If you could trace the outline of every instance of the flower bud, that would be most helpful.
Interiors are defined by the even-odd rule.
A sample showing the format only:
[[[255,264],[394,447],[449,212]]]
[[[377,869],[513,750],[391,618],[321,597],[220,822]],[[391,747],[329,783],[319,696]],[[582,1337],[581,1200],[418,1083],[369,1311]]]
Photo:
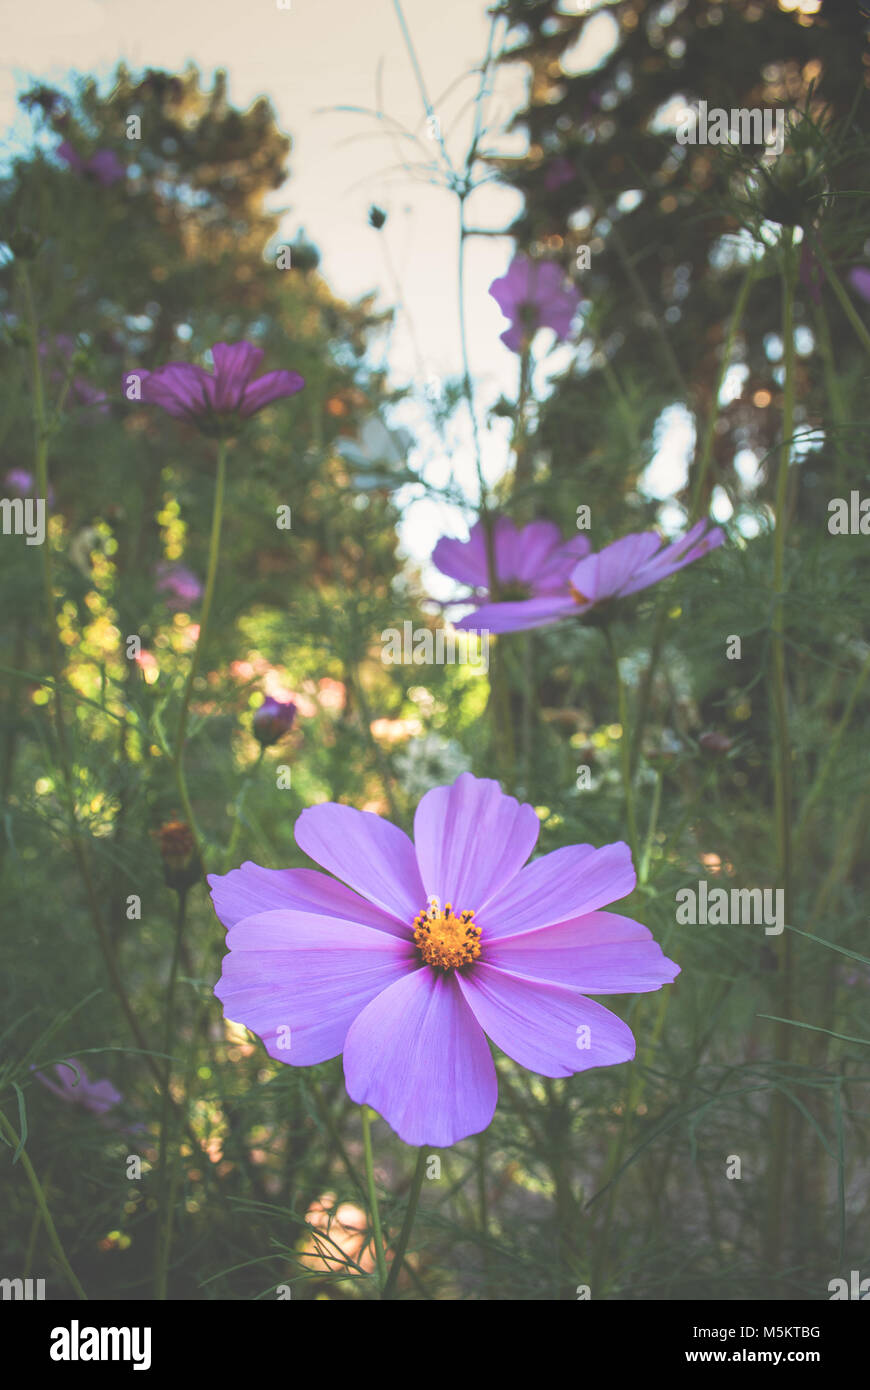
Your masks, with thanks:
[[[185,891],[199,880],[202,875],[202,866],[193,833],[189,825],[182,821],[171,821],[163,824],[157,833],[159,841],[165,880],[168,886],[179,892]]]
[[[292,727],[296,713],[296,705],[292,702],[282,702],[267,696],[255,712],[253,718],[253,733],[263,748],[270,746],[284,736]]]

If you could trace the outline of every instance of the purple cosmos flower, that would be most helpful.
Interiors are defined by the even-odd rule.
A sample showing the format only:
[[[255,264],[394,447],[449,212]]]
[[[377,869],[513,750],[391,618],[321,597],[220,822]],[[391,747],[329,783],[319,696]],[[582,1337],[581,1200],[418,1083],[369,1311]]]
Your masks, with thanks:
[[[293,395],[304,387],[304,380],[298,373],[287,370],[273,371],[257,378],[253,377],[264,357],[263,350],[245,341],[233,345],[218,343],[211,348],[215,370],[213,374],[198,365],[179,362],[168,364],[152,372],[140,370],[125,377],[125,389],[137,381],[141,384],[141,400],[161,407],[174,417],[190,421],[206,432],[224,433],[235,427],[238,417],[245,419],[277,399]]]
[[[34,1069],[34,1074],[46,1088],[67,1102],[80,1105],[91,1113],[101,1117],[121,1102],[122,1096],[108,1079],[92,1081],[80,1063],[68,1059],[52,1067],[57,1081],[51,1080],[41,1072]]]
[[[870,268],[862,267],[856,267],[849,272],[849,280],[854,290],[866,301],[870,302]]]
[[[115,153],[109,149],[101,149],[85,160],[67,141],[63,141],[54,152],[66,162],[73,171],[82,175],[91,175],[102,187],[108,187],[126,177],[126,168]]]
[[[174,610],[182,610],[202,597],[203,587],[196,575],[186,567],[163,562],[156,567],[157,589],[166,595],[167,606]]]
[[[627,844],[567,846],[526,864],[540,833],[534,809],[503,793],[497,782],[462,773],[453,784],[426,792],[415,813],[414,840],[380,816],[331,802],[303,811],[294,828],[298,846],[327,871],[266,869],[249,862],[228,874],[208,876],[216,912],[226,927],[228,951],[215,992],[227,1017],[257,1032],[272,1058],[295,1065],[314,1065],[343,1053],[347,1091],[354,1101],[374,1107],[407,1144],[446,1147],[489,1126],[498,1100],[496,1070],[487,1038],[520,1065],[551,1078],[632,1059],[635,1039],[625,1022],[585,995],[654,991],[680,973],[641,923],[600,909],[632,892],[636,878]]]
[[[719,527],[708,529],[709,521],[702,519],[683,536],[668,546],[656,532],[633,533],[580,560],[571,571],[566,592],[511,602],[503,602],[486,605],[456,623],[457,629],[486,630],[496,633],[524,630],[545,626],[572,615],[583,614],[606,600],[626,596],[650,586],[669,576],[722,543],[725,535]]]
[[[511,326],[500,335],[501,339],[512,351],[520,352],[540,327],[550,327],[555,333],[558,340],[568,338],[573,317],[581,297],[574,286],[566,284],[564,272],[554,261],[533,261],[521,254],[514,257],[505,276],[495,280],[490,286],[489,291],[505,315],[512,320]]]
[[[580,535],[565,543],[556,524],[542,520],[534,521],[520,529],[508,517],[498,517],[493,526],[493,556],[498,597],[524,600],[544,596],[569,595],[568,582],[576,563],[589,552],[590,546],[586,538]],[[467,542],[445,537],[438,541],[432,555],[432,562],[441,572],[462,583],[469,585],[472,592],[463,601],[483,602],[490,594],[489,568],[485,526],[479,520],[471,530]]]
[[[296,706],[292,701],[282,702],[268,695],[255,712],[253,718],[253,730],[256,738],[264,748],[270,746],[284,736],[292,727],[297,710]]]

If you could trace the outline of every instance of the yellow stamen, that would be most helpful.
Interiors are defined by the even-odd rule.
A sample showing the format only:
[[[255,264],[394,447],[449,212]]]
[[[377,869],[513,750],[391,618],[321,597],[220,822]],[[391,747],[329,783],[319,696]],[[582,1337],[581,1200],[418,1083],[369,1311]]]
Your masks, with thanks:
[[[432,896],[426,909],[420,912],[414,921],[414,941],[420,950],[423,959],[427,964],[446,971],[470,964],[480,956],[481,929],[473,924],[474,910],[467,910],[456,914],[451,903],[446,903],[442,912],[438,898]]]
[[[575,588],[574,585],[569,583],[569,589],[572,597],[579,606],[583,606],[588,604],[592,601]]]

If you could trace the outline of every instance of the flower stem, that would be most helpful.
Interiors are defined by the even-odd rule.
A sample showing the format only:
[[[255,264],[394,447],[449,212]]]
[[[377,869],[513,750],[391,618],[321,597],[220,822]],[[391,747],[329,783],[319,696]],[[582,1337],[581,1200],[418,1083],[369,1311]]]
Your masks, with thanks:
[[[698,519],[703,488],[711,457],[716,427],[720,411],[720,397],[723,385],[730,366],[734,345],[758,268],[759,262],[753,257],[745,274],[730,321],[725,342],[721,354],[717,376],[692,490],[689,517],[690,525]]]
[[[388,1300],[392,1298],[410,1238],[416,1214],[428,1154],[426,1149],[421,1147],[419,1150],[406,1212],[382,1298]]]
[[[217,466],[206,581],[201,614],[199,632],[183,692],[173,763],[176,783],[186,819],[196,842],[197,853],[202,857],[194,815],[187,788],[184,767],[184,755],[189,709],[194,683],[198,673],[205,645],[215,586],[218,564],[225,488],[227,443],[222,439],[218,446]]]
[[[795,269],[791,229],[787,230],[782,244],[783,330],[785,377],[783,393],[782,437],[776,488],[773,575],[772,659],[772,716],[774,749],[774,799],[778,877],[782,887],[786,922],[791,918],[791,751],[789,733],[785,635],[785,544],[787,529],[788,476],[794,429],[795,395],[795,357],[793,300]],[[776,1090],[771,1109],[772,1144],[768,1174],[768,1199],[765,1234],[765,1253],[772,1265],[778,1263],[782,1234],[785,1184],[789,1150],[790,1103],[782,1088]],[[777,1008],[782,1019],[791,1018],[792,972],[792,933],[786,931],[777,940],[779,978]],[[787,1064],[791,1056],[792,1029],[786,1024],[777,1025],[775,1048],[777,1062]]]
[[[637,865],[638,839],[631,760],[631,744],[629,728],[627,692],[622,678],[618,654],[609,627],[605,627],[604,631],[614,668],[618,695],[618,716],[621,727],[620,748],[621,765],[629,843],[633,862]]]
[[[383,1298],[387,1283],[387,1271],[379,1209],[374,1178],[372,1141],[371,1136],[371,1120],[372,1112],[366,1104],[361,1107],[367,1191],[375,1249],[375,1255],[379,1288]]]
[[[465,305],[465,250],[467,234],[465,219],[465,194],[459,194],[458,271],[458,294],[459,332],[462,363],[462,382],[470,416],[479,493],[479,505],[482,514],[488,509],[488,492],[483,469],[482,455],[468,350]]]
[[[485,1131],[476,1138],[475,1168],[478,1206],[478,1219],[481,1242],[483,1289],[485,1294],[489,1276],[489,1253],[487,1244],[489,1228],[489,1215],[487,1187],[486,1133]]]
[[[158,1165],[156,1184],[158,1199],[157,1238],[155,1254],[155,1290],[157,1298],[166,1298],[166,1271],[163,1258],[167,1243],[164,1236],[164,1209],[166,1194],[166,1175],[168,1148],[170,1139],[169,1129],[172,1110],[171,1082],[172,1078],[172,1053],[174,1034],[176,985],[186,917],[186,890],[180,890],[178,894],[175,937],[168,984],[164,1033],[165,1069],[161,1110]]]
[[[225,867],[224,872],[228,872],[232,866],[232,862],[241,832],[242,818],[247,793],[261,766],[265,752],[265,745],[261,744],[257,758],[246,773],[239,793],[235,816],[230,837],[225,854]]]
[[[79,1300],[87,1301],[87,1295],[71,1267],[56,1229],[48,1207],[44,1191],[25,1149],[21,1148],[20,1156],[23,1168],[27,1177],[53,1249],[68,1282]],[[0,1129],[10,1143],[17,1149],[20,1145],[20,1139],[4,1113],[0,1109]]]
[[[822,246],[820,238],[815,237],[813,242],[815,253],[834,292],[842,308],[860,341],[870,354],[870,335],[855,307],[835,271],[832,264]]]
[[[850,428],[842,381],[838,369],[831,338],[828,318],[822,298],[815,307],[816,337],[822,361],[826,392],[831,408],[833,427],[831,431],[836,463],[836,486],[838,495],[842,495],[845,485],[846,475],[853,449],[847,436]]]

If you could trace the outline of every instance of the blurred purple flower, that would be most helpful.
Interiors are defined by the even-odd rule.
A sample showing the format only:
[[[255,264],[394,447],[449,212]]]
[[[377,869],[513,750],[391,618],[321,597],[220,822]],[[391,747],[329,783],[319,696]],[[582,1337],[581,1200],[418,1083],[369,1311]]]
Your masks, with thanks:
[[[580,560],[570,574],[567,593],[536,597],[517,602],[503,602],[487,605],[456,623],[458,630],[488,630],[495,633],[526,630],[545,626],[571,616],[588,612],[592,607],[610,599],[627,596],[661,581],[722,543],[725,535],[719,527],[708,529],[709,522],[703,518],[682,537],[667,546],[656,532],[633,533]]]
[[[157,589],[166,596],[167,606],[171,609],[182,609],[195,602],[202,596],[203,587],[196,575],[184,566],[162,562],[156,567]]]
[[[48,1090],[68,1103],[80,1105],[100,1118],[122,1101],[121,1093],[107,1080],[92,1081],[80,1063],[68,1059],[52,1067],[57,1081],[53,1081],[40,1071],[33,1069],[36,1077]]]
[[[849,272],[849,280],[853,288],[865,301],[870,302],[870,268],[862,267],[856,267]]]
[[[254,735],[264,748],[272,745],[290,731],[294,722],[298,707],[291,701],[283,702],[267,695],[254,713],[253,726]]]
[[[33,474],[24,469],[14,467],[5,474],[4,483],[6,488],[24,498],[36,498],[36,480]],[[49,484],[48,494],[46,499],[50,505],[54,502],[54,492]]]
[[[550,327],[560,341],[568,337],[573,317],[580,301],[580,294],[574,286],[567,284],[563,270],[554,261],[535,261],[520,253],[513,258],[506,275],[492,282],[489,291],[505,315],[512,320],[511,326],[500,335],[505,346],[519,353],[541,327]]]
[[[35,477],[24,469],[15,468],[8,471],[4,479],[6,486],[18,492],[23,496],[31,496],[35,487]]]
[[[102,187],[108,187],[126,177],[126,169],[116,154],[111,149],[101,149],[85,160],[67,141],[63,141],[54,152],[76,173],[82,175],[91,175]]]
[[[232,345],[217,343],[212,348],[215,370],[213,374],[198,365],[180,362],[168,364],[152,372],[141,370],[127,374],[124,381],[127,392],[136,380],[141,384],[141,401],[159,406],[173,416],[195,424],[206,432],[226,433],[239,418],[245,419],[277,399],[294,395],[304,387],[304,380],[297,372],[277,369],[260,377],[253,377],[264,357],[263,350],[246,341]]]
[[[448,1146],[489,1126],[497,1103],[497,1077],[487,1037],[521,1067],[554,1078],[630,1060],[636,1051],[633,1035],[621,1018],[585,996],[656,991],[679,973],[643,924],[599,909],[630,894],[637,880],[627,844],[566,846],[527,864],[541,829],[534,809],[503,793],[497,782],[464,773],[452,784],[427,791],[416,809],[413,840],[381,817],[332,802],[305,810],[295,824],[296,844],[328,873],[306,869],[270,870],[249,862],[225,875],[209,875],[215,911],[228,930],[222,976],[215,988],[226,1017],[253,1030],[275,1060],[299,1066],[315,1065],[343,1053],[346,1088],[353,1101],[374,1107],[408,1145]]]
[[[542,520],[534,521],[520,529],[509,517],[498,517],[493,524],[493,556],[498,597],[519,600],[551,595],[569,596],[568,581],[577,561],[590,551],[589,541],[582,535],[564,543],[559,527],[553,522]],[[442,573],[469,586],[472,592],[463,600],[481,603],[491,596],[485,525],[479,520],[472,528],[468,540],[464,541],[445,537],[438,541],[432,555],[432,562]]]

